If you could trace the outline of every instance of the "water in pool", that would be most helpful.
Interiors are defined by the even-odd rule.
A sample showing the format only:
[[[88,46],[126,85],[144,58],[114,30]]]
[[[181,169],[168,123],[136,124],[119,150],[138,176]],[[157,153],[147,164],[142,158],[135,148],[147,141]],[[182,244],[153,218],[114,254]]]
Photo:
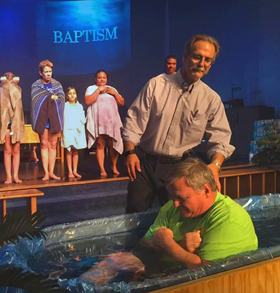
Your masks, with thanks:
[[[130,234],[128,239],[128,234],[120,234],[112,236],[94,237],[90,239],[77,240],[58,247],[49,247],[45,249],[39,259],[35,258],[29,260],[29,267],[36,272],[48,274],[52,277],[56,278],[65,279],[81,278],[87,281],[97,283],[114,282],[118,282],[122,281],[129,282],[133,280],[144,280],[144,278],[150,278],[167,275],[182,270],[183,266],[177,263],[173,263],[166,265],[166,262],[162,260],[153,252],[137,244],[142,236],[140,238],[138,234]],[[144,275],[144,267],[146,268]],[[157,266],[154,265],[156,261]]]
[[[175,263],[171,265],[163,262],[153,253],[146,250],[144,252],[138,249],[132,250],[138,258],[129,253],[123,254],[119,252],[129,252],[132,248],[136,246],[143,234],[143,230],[140,234],[134,233],[128,235],[124,233],[99,237],[94,237],[90,239],[77,240],[55,247],[49,246],[42,254],[39,261],[35,259],[28,260],[30,268],[39,273],[46,273],[53,277],[64,279],[81,278],[85,280],[97,283],[126,281],[127,282],[134,280],[162,276],[182,270],[184,267]],[[253,214],[252,216],[259,241],[259,248],[275,246],[280,244],[280,238],[278,233],[280,226],[280,217],[254,219]],[[142,259],[146,267],[146,274],[144,274],[144,267],[141,261],[137,262],[137,258]],[[106,263],[104,266],[104,259]]]

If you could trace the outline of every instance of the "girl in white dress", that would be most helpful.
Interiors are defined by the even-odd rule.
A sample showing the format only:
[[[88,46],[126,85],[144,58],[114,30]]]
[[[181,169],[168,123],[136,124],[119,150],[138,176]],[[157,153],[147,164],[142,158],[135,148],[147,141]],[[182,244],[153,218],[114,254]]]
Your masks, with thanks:
[[[66,154],[66,158],[68,170],[68,178],[80,178],[82,177],[77,171],[79,155],[77,150],[86,148],[85,123],[86,122],[85,115],[82,105],[77,101],[77,96],[76,89],[72,87],[69,87],[66,93],[68,101],[65,103],[64,114],[64,125],[62,139],[61,143],[63,147],[67,149]]]

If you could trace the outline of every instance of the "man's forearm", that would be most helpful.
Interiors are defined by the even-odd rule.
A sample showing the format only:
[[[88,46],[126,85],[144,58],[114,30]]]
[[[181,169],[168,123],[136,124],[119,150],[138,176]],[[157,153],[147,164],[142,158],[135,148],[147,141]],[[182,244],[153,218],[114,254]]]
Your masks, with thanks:
[[[162,241],[161,241],[160,245],[156,244],[153,240],[145,239],[147,238],[142,238],[140,243],[145,246],[153,249],[159,252],[163,252],[163,251],[171,256],[171,257],[187,266],[190,269],[195,268],[203,264],[199,256],[195,254],[188,252],[184,249],[178,244],[176,242],[174,239],[167,237]]]
[[[211,159],[211,162],[216,162],[214,161],[218,162],[222,167],[223,161],[224,163],[225,158],[223,154],[221,154],[217,153],[213,155]]]
[[[216,165],[220,172],[222,170],[220,170],[225,159],[224,155],[222,154],[217,153],[215,154],[211,157],[211,163],[209,164],[212,164]]]
[[[193,253],[191,253],[182,248],[175,240],[171,238],[167,238],[162,242],[161,246],[164,250],[167,254],[168,253],[171,257],[187,266],[187,268],[192,269],[202,265],[202,262],[199,256]]]
[[[124,147],[125,151],[134,149],[135,147],[134,143],[133,143],[129,141],[124,141]]]
[[[148,248],[155,250],[156,252],[163,253],[165,252],[161,247],[155,244],[153,240],[147,239],[143,237],[140,241],[140,244]]]

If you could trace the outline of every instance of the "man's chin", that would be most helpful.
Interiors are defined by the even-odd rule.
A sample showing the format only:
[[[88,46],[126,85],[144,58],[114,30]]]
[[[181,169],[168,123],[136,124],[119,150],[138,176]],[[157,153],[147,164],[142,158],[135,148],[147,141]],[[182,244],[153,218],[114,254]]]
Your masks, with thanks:
[[[185,218],[189,218],[193,216],[192,215],[189,211],[183,210],[179,210],[181,217]]]

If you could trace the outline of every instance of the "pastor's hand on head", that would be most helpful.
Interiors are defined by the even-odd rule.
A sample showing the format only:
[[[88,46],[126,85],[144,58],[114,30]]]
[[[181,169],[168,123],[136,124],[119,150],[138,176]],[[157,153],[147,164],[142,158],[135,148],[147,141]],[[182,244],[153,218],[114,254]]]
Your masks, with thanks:
[[[217,189],[220,193],[221,189],[221,184],[219,178],[219,170],[217,166],[213,164],[209,164],[207,165],[208,167],[212,172],[214,176],[217,187]]]

